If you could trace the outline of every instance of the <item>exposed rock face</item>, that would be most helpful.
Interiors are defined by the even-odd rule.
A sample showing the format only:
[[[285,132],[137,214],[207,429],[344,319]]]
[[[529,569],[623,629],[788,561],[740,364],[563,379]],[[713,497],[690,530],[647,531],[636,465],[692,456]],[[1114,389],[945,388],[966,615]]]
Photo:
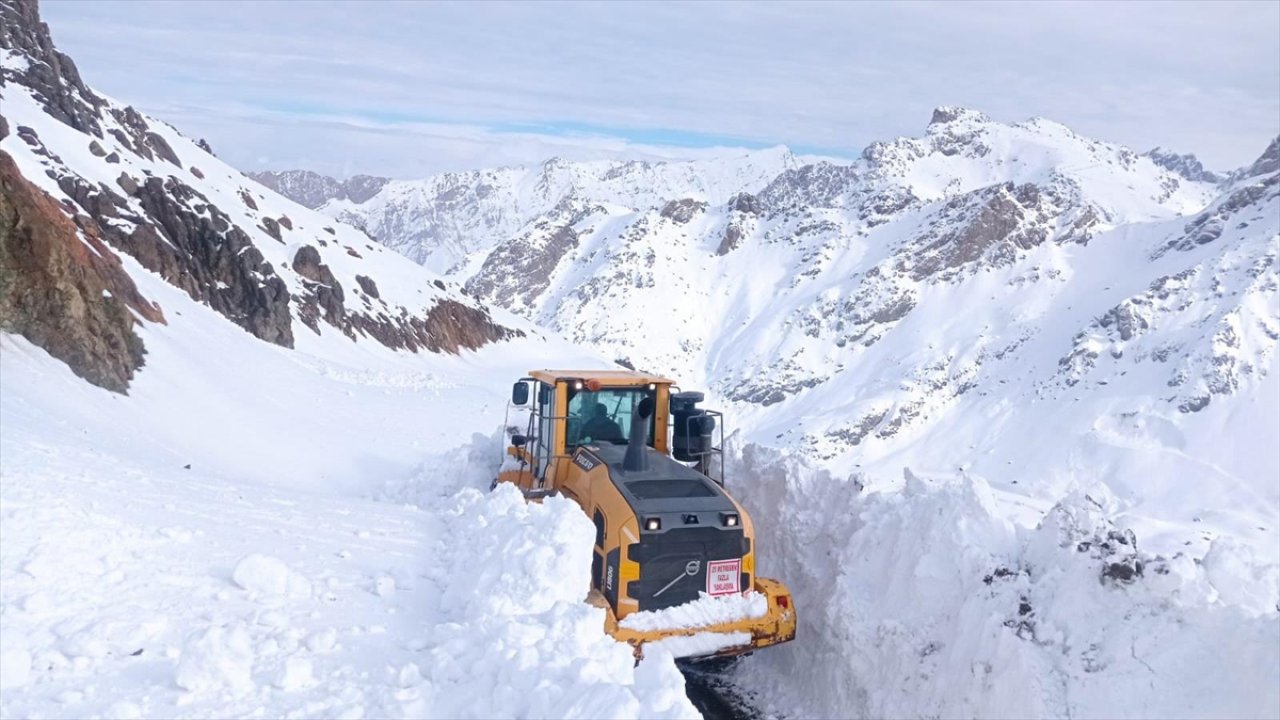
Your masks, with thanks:
[[[493,323],[487,312],[452,300],[441,300],[422,319],[403,312],[394,316],[384,312],[373,316],[348,312],[344,305],[345,293],[316,248],[304,245],[295,255],[292,269],[308,281],[308,295],[294,297],[298,305],[300,319],[312,329],[318,331],[318,322],[322,319],[353,338],[361,333],[374,338],[388,347],[413,351],[421,350],[456,353],[464,349],[475,349],[491,342],[511,337],[514,333]],[[381,301],[376,284],[366,276],[357,276],[357,282],[363,291],[376,300]]]
[[[954,106],[940,106],[934,109],[929,125],[938,125],[950,123],[961,119],[979,122],[990,122],[990,118],[981,112],[962,107]]]
[[[1157,147],[1143,154],[1158,165],[1172,171],[1189,180],[1196,182],[1219,183],[1226,179],[1226,175],[1207,170],[1194,154],[1180,154]]]
[[[661,216],[669,219],[678,224],[687,224],[697,215],[706,211],[709,203],[688,198],[679,200],[674,200],[667,203],[660,212]]]
[[[0,0],[0,48],[17,51],[32,60],[26,69],[18,71],[7,69],[0,71],[0,75],[5,81],[22,84],[35,90],[42,99],[49,115],[78,130],[102,138],[102,131],[97,118],[101,100],[84,85],[73,61],[54,47],[46,24],[40,21],[37,0]]]
[[[115,254],[99,238],[97,224],[81,215],[81,227],[72,222],[53,199],[21,177],[10,155],[0,151],[0,329],[19,334],[69,365],[76,374],[109,391],[125,392],[134,372],[144,363],[143,341],[133,332],[134,318],[129,309],[154,322],[164,322],[160,309],[140,295]]]
[[[1264,152],[1246,171],[1244,177],[1252,177],[1265,174],[1274,173],[1280,170],[1280,136],[1277,136],[1268,146]]]
[[[379,299],[380,297],[378,289],[374,280],[364,275],[357,275],[356,277],[357,283],[365,293],[375,299]]]
[[[466,285],[467,293],[510,307],[530,303],[550,285],[551,277],[563,259],[580,245],[575,225],[601,210],[597,208],[578,209],[571,199],[560,203],[550,215],[490,254],[481,269]]]
[[[995,266],[1009,264],[1017,257],[1018,251],[1032,248],[1045,241],[1050,233],[1045,223],[1052,215],[1046,212],[1041,219],[1037,217],[1041,210],[1042,194],[1037,186],[1028,184],[1019,186],[1008,184],[980,191],[973,197],[965,196],[954,201],[945,209],[969,214],[955,231],[945,233],[918,251],[913,274],[917,280],[945,270],[954,270],[985,257]]]
[[[195,190],[174,178],[163,179],[152,177],[139,189],[138,197],[153,225],[142,218],[134,231],[107,230],[107,238],[112,244],[128,252],[143,264],[186,292],[194,299],[205,302],[218,312],[263,340],[288,347],[293,345],[287,287],[245,232],[231,223],[228,217]]]
[[[365,202],[374,196],[389,182],[389,178],[361,174],[353,176],[341,184],[342,197],[358,204]]]

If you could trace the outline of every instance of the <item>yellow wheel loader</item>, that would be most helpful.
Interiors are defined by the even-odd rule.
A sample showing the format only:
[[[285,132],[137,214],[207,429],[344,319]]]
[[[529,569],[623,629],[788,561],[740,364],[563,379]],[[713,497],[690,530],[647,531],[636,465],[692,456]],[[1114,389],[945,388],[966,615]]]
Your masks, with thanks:
[[[720,413],[699,408],[702,393],[675,391],[672,380],[640,372],[616,370],[538,370],[514,383],[510,407],[529,414],[524,426],[508,427],[511,442],[495,482],[512,482],[532,501],[556,494],[576,501],[595,525],[595,545],[589,602],[606,610],[605,630],[618,640],[631,644],[639,658],[646,644],[660,643],[679,657],[729,657],[794,639],[797,618],[790,594],[782,582],[756,577],[755,536],[750,514],[725,490],[723,479],[723,419]],[[712,442],[719,424],[719,444]]]

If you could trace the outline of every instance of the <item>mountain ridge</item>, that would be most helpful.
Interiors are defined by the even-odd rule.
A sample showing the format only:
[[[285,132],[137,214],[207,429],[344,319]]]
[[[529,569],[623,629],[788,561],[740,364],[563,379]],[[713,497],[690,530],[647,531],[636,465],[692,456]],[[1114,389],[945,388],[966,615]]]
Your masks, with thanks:
[[[866,441],[892,447],[951,414],[967,393],[1001,375],[987,366],[1008,364],[1030,344],[1046,346],[1028,396],[1048,398],[1089,378],[1128,371],[1127,358],[1180,357],[1182,370],[1149,386],[1176,411],[1193,412],[1273,363],[1278,311],[1254,313],[1274,279],[1268,244],[1276,228],[1270,148],[1251,166],[1226,175],[1210,173],[1191,156],[1137,150],[1088,138],[1044,117],[1003,124],[974,109],[941,106],[920,136],[873,143],[851,164],[787,162],[747,174],[702,165],[686,177],[658,169],[659,182],[628,195],[626,163],[602,173],[560,161],[524,171],[483,171],[392,183],[366,203],[330,202],[321,210],[364,226],[384,244],[464,282],[469,292],[620,361],[695,381],[753,417],[809,415],[789,428],[792,443],[835,462]],[[1229,325],[1248,307],[1250,340],[1228,383],[1212,378],[1225,361],[1212,350],[1213,333],[1125,355],[1123,345],[1156,341],[1114,329],[1140,314],[1150,328],[1161,324],[1151,313],[1182,317],[1174,307],[1155,307],[1143,299],[1151,287],[1185,271],[1222,283],[1229,275],[1252,300],[1239,302],[1200,287],[1184,289],[1188,301]],[[951,328],[951,344],[970,332],[988,335],[969,349],[913,359],[895,338],[930,334],[919,322],[959,299],[1013,327],[1005,331]],[[899,379],[878,390],[847,378],[869,363],[898,367]],[[803,397],[842,395],[855,386],[861,399],[844,409],[852,418],[835,421],[835,405],[802,401]],[[980,288],[997,276],[1021,307],[998,308]],[[1185,237],[1199,233],[1215,248],[1242,248],[1225,266]],[[1108,290],[1054,307],[1069,287],[1095,285]],[[1106,342],[1126,360],[1089,359]],[[1158,250],[1169,243],[1194,246],[1181,254]],[[1097,264],[1104,256],[1124,265]]]

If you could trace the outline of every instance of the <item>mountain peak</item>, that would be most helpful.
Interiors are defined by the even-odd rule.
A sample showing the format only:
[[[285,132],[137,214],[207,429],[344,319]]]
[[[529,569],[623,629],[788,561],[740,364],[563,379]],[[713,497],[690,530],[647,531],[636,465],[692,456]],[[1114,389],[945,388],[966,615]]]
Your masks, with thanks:
[[[358,204],[368,200],[391,180],[385,177],[365,175],[354,175],[344,181],[309,170],[295,170],[247,172],[247,176],[298,203],[314,210],[330,200],[347,200]]]
[[[984,113],[973,109],[957,106],[944,105],[934,108],[929,126],[943,125],[959,121],[964,121],[984,123],[991,122],[991,118]]]
[[[1263,174],[1275,172],[1280,169],[1280,136],[1276,136],[1270,143],[1267,148],[1263,153],[1246,171],[1246,177],[1251,177]]]
[[[1142,155],[1149,158],[1157,165],[1180,175],[1188,180],[1215,184],[1221,182],[1226,176],[1206,169],[1196,156],[1190,153],[1182,154],[1156,147]]]

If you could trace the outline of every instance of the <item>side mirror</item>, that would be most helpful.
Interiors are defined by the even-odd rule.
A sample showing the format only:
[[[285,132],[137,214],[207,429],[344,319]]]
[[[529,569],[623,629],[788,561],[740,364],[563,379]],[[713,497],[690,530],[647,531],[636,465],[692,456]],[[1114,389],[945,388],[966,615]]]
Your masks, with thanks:
[[[522,447],[527,444],[528,439],[525,435],[519,434],[513,434],[511,437],[511,442],[513,446],[518,448]]]
[[[512,390],[511,403],[517,406],[522,406],[528,403],[529,397],[529,388],[527,382],[519,381],[514,384]]]

